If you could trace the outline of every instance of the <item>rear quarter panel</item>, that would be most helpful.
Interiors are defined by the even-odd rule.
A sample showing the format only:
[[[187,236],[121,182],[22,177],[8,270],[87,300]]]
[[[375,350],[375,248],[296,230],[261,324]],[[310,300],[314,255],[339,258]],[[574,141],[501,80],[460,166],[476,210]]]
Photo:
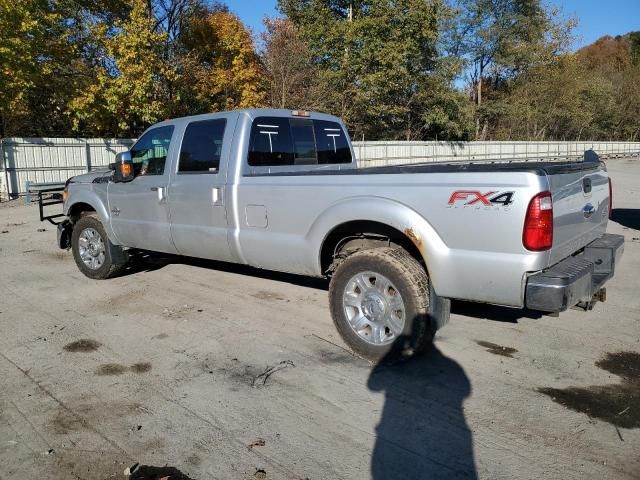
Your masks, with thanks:
[[[522,230],[526,208],[531,197],[546,187],[546,177],[526,172],[461,172],[457,173],[346,175],[243,176],[237,188],[237,247],[245,262],[259,267],[310,275],[321,275],[319,252],[326,235],[336,226],[352,220],[369,220],[385,223],[408,234],[422,253],[437,293],[443,296],[516,306],[522,306],[524,272],[542,269],[548,260],[548,253],[531,253],[522,246]],[[513,203],[507,206],[466,205],[464,201],[448,204],[454,191],[513,192]],[[247,206],[263,205],[267,216],[266,226],[260,228],[249,226],[246,221]]]

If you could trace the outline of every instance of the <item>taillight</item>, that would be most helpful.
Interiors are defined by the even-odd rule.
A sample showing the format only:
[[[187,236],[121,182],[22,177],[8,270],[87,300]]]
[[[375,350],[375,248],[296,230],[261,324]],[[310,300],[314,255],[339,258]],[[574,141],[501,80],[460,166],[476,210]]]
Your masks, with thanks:
[[[553,241],[553,206],[551,193],[547,191],[537,194],[530,202],[526,214],[523,231],[523,244],[525,248],[531,251],[543,251],[551,248]]]
[[[613,199],[612,192],[612,183],[611,178],[608,179],[609,191],[609,215],[609,219],[611,219],[612,215],[612,203]]]

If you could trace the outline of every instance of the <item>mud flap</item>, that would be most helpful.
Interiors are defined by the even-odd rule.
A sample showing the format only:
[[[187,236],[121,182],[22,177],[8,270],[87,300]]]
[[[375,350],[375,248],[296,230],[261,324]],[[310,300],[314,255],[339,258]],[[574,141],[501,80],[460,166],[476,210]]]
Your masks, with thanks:
[[[67,250],[71,248],[71,236],[73,228],[73,224],[69,220],[65,220],[57,225],[57,244],[60,249],[65,249]]]

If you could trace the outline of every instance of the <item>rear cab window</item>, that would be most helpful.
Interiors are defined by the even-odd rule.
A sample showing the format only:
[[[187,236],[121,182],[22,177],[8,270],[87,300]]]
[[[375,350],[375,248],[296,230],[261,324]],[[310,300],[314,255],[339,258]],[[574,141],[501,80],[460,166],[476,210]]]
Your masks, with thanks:
[[[256,117],[252,123],[248,160],[249,167],[266,167],[312,165],[350,164],[352,160],[351,150],[345,132],[340,124],[332,121],[303,118],[271,117]]]

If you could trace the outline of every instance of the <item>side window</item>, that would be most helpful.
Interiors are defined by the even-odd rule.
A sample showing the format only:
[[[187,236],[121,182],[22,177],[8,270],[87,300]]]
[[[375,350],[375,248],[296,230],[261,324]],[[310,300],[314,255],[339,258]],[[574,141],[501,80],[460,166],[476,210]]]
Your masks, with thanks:
[[[143,135],[135,144],[132,148],[131,152],[135,176],[154,175],[162,175],[164,172],[166,160],[174,128],[173,126],[165,126],[152,129]]]
[[[283,117],[259,117],[254,120],[252,128],[248,161],[250,166],[268,166],[293,165],[293,146],[291,138],[291,130],[288,119]]]
[[[217,173],[219,167],[226,123],[226,119],[216,119],[193,122],[187,126],[182,143],[178,169],[178,173]]]
[[[319,120],[314,120],[315,133],[317,148],[318,164],[334,164],[351,163],[352,159],[350,147],[345,134],[340,124],[334,122]]]
[[[312,165],[321,164],[334,164],[351,163],[352,159],[351,152],[344,130],[340,124],[330,121],[280,117],[259,117],[254,120],[251,133],[248,161],[250,166]]]

